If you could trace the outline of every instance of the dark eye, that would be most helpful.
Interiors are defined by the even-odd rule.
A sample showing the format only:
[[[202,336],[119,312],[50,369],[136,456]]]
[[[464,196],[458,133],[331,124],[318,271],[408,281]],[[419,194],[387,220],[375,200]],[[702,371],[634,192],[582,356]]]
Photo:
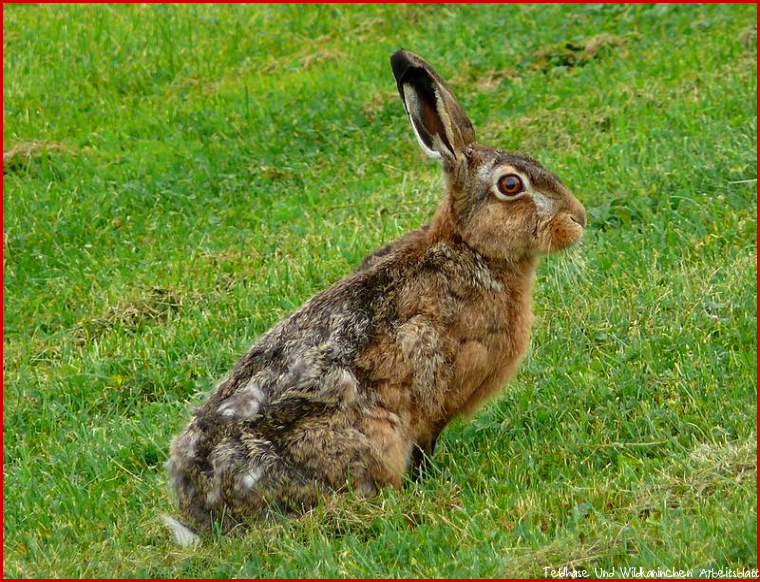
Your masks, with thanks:
[[[524,187],[521,179],[518,175],[510,173],[503,176],[499,179],[497,184],[499,192],[504,195],[510,197],[515,196],[523,191]]]

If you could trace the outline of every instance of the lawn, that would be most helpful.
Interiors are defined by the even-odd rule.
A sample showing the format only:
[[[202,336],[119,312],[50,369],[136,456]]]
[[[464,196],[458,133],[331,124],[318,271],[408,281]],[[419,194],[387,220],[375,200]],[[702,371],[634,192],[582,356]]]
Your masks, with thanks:
[[[757,568],[757,118],[756,5],[39,5],[3,6],[3,568],[5,577],[239,577],[538,576],[563,567],[599,574],[612,568],[677,569]],[[418,149],[405,117],[387,59],[401,45],[426,57],[449,82],[485,143],[533,155],[558,174],[588,208],[589,224],[582,245],[544,259],[536,277],[532,347],[515,380],[471,421],[455,421],[440,438],[430,477],[364,502],[349,496],[329,500],[302,518],[255,525],[246,536],[207,536],[199,549],[177,549],[157,518],[175,507],[163,467],[171,440],[219,379],[263,332],[315,294],[354,269],[371,250],[428,221],[441,195],[440,171]]]

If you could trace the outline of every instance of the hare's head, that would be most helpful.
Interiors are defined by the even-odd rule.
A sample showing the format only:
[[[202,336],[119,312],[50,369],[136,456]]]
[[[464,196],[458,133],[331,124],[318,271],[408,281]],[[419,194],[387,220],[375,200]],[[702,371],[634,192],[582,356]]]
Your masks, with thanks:
[[[486,256],[499,259],[516,260],[566,248],[581,238],[586,221],[586,214],[582,205],[555,175],[531,158],[476,144],[472,124],[446,84],[424,60],[408,51],[400,50],[391,57],[391,63],[401,97],[420,145],[428,156],[440,159],[446,176],[447,190],[443,211],[453,230],[470,246]]]

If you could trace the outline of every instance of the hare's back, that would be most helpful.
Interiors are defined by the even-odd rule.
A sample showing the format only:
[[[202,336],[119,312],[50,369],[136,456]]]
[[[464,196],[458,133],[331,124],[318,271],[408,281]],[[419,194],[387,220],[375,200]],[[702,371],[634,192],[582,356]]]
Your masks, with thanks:
[[[234,419],[253,419],[266,413],[267,408],[281,401],[288,393],[330,395],[330,384],[337,384],[340,391],[348,381],[354,382],[353,363],[357,354],[361,353],[372,340],[382,321],[392,316],[395,281],[383,270],[371,269],[358,272],[314,297],[300,309],[265,333],[241,359],[199,412]]]

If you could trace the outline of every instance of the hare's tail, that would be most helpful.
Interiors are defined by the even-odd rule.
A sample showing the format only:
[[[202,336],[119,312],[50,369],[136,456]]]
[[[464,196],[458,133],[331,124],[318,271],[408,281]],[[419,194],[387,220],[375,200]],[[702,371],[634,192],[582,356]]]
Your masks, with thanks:
[[[162,515],[161,519],[165,526],[169,528],[177,545],[185,548],[195,546],[200,544],[200,537],[188,527],[177,520],[167,515]]]

